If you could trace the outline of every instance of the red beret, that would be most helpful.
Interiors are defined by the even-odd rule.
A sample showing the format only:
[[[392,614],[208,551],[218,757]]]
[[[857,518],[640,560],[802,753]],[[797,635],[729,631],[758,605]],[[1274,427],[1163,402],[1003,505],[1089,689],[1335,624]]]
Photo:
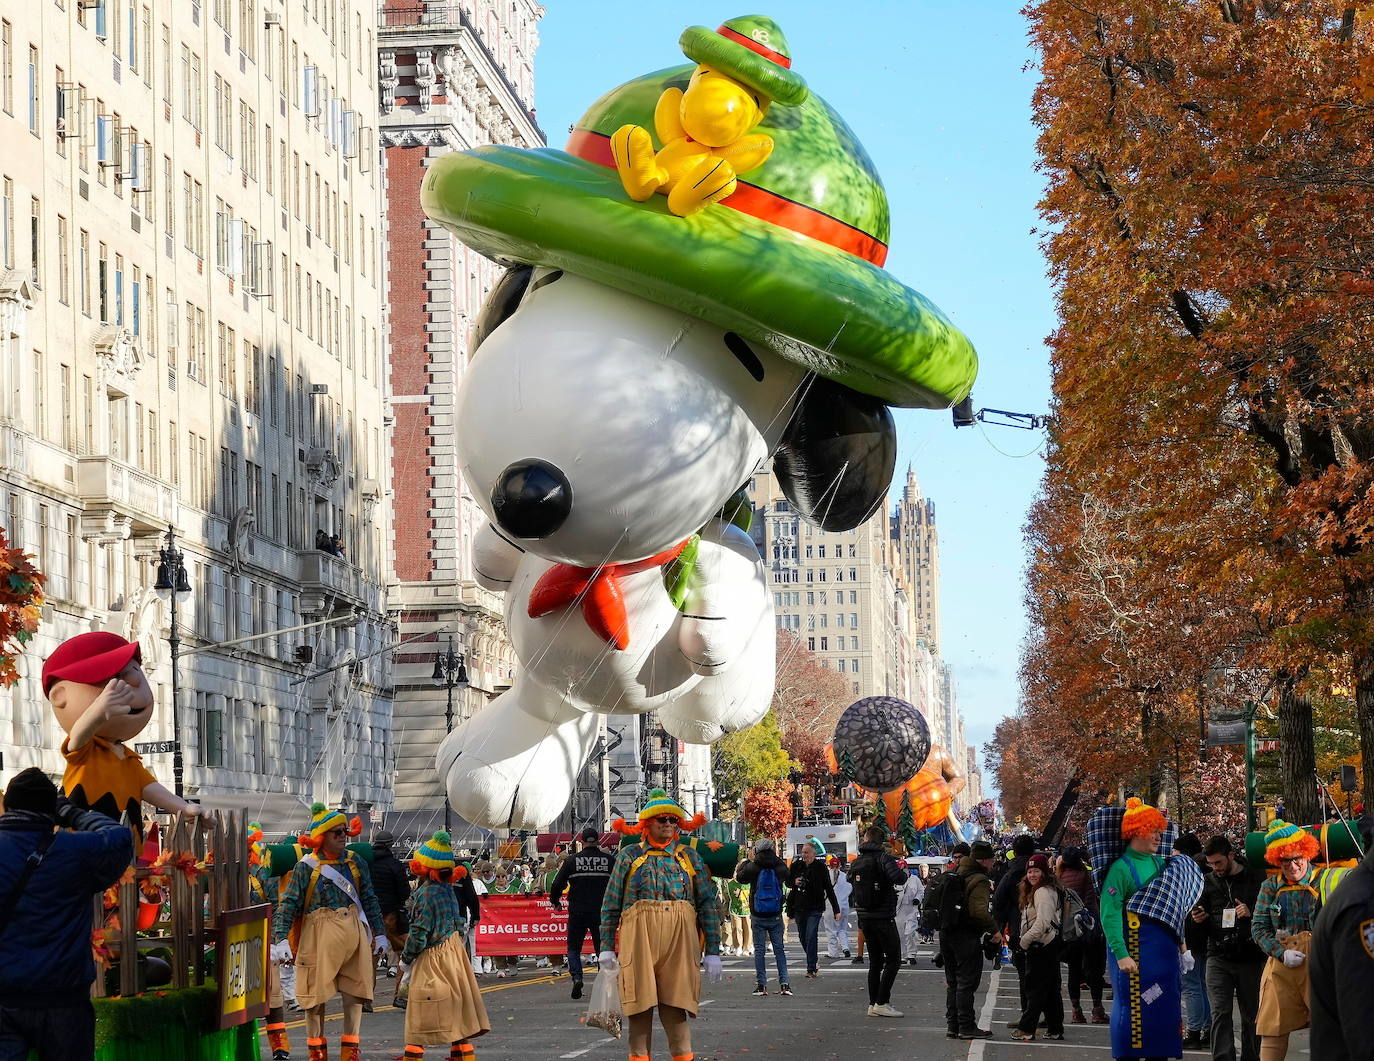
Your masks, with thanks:
[[[111,632],[98,631],[77,635],[62,643],[45,662],[42,671],[42,685],[45,698],[54,682],[68,680],[84,684],[100,684],[116,676],[127,666],[131,659],[141,663],[141,650],[139,645]]]

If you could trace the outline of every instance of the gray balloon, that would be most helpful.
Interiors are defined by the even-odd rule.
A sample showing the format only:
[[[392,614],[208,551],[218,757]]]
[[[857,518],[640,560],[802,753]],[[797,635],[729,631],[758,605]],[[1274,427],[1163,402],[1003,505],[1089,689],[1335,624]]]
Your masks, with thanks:
[[[931,738],[928,724],[921,712],[910,703],[894,697],[877,696],[860,699],[845,710],[836,724],[833,748],[841,772],[853,782],[871,791],[886,792],[900,788],[925,765],[931,751]]]

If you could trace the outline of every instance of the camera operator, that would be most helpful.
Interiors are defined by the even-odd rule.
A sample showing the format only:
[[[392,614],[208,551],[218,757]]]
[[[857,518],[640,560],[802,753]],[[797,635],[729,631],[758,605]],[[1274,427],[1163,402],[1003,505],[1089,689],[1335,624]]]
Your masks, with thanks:
[[[1258,1061],[1260,1054],[1256,1025],[1260,981],[1267,956],[1251,939],[1252,917],[1258,893],[1266,875],[1263,869],[1252,869],[1236,858],[1229,840],[1223,835],[1213,836],[1203,851],[1212,872],[1205,877],[1203,893],[1191,916],[1194,923],[1207,925],[1207,961],[1206,984],[1212,1013],[1211,1050],[1214,1061],[1236,1061],[1232,1013],[1233,997],[1241,1013],[1241,1061]]]
[[[38,768],[29,768],[14,776],[4,793],[4,814],[0,818],[0,1057],[23,1057],[33,1048],[41,1061],[90,1061],[95,1055],[95,1015],[89,995],[95,969],[91,947],[91,900],[120,878],[134,856],[131,830],[98,812],[84,810],[59,797],[55,784]]]

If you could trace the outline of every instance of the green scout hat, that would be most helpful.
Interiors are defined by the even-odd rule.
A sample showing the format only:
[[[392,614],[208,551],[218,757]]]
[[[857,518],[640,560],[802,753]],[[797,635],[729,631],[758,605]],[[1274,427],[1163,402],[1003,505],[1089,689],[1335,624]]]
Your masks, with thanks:
[[[641,203],[628,199],[614,168],[609,136],[628,122],[652,129],[655,105],[666,87],[686,88],[694,67],[680,66],[642,76],[605,94],[576,124],[564,151],[491,145],[441,156],[427,169],[420,196],[424,210],[466,244],[502,264],[523,263],[561,269],[710,321],[816,373],[892,405],[945,409],[970,394],[978,364],[972,344],[933,303],[883,269],[890,234],[887,195],[868,155],[843,119],[813,91],[796,107],[773,106],[756,130],[772,137],[776,146],[766,162],[740,177],[736,191],[719,203],[685,218],[672,215],[662,195]],[[701,36],[687,31],[683,49],[697,52]],[[722,29],[747,22],[760,29],[767,19],[729,21]],[[761,64],[772,61],[739,44]]]
[[[751,15],[728,20],[714,32],[698,25],[690,27],[681,34],[679,44],[684,54],[696,63],[717,68],[775,101],[790,106],[801,105],[808,93],[805,81],[790,69],[792,61],[786,39],[777,23],[765,16]]]

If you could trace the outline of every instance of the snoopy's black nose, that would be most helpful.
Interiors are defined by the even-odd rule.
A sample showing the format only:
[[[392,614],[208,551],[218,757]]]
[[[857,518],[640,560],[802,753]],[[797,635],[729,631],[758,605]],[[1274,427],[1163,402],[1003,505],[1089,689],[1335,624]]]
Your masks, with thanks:
[[[494,513],[500,526],[515,537],[525,539],[543,539],[557,531],[569,516],[572,505],[572,488],[566,476],[554,465],[538,459],[529,459],[510,464],[498,478],[491,495]]]

